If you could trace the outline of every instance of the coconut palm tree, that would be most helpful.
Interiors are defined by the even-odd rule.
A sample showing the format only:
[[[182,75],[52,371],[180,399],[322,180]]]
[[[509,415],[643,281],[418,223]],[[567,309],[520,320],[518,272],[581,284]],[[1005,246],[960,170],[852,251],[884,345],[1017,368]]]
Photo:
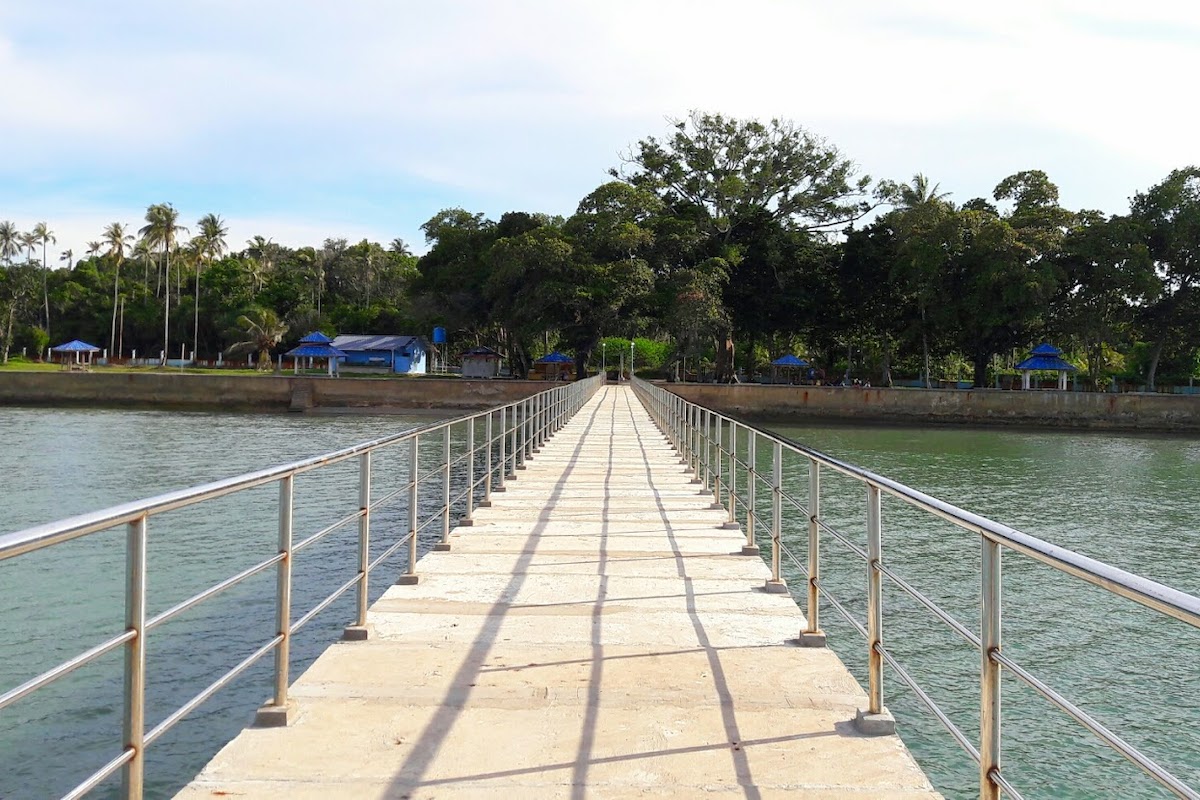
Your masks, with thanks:
[[[0,259],[7,265],[11,265],[12,260],[20,251],[20,234],[13,222],[5,220],[0,223]]]
[[[119,357],[121,356],[116,347],[116,329],[120,272],[123,263],[127,252],[134,239],[133,235],[127,232],[127,226],[119,222],[113,222],[106,227],[104,233],[104,240],[108,247],[107,254],[115,265],[114,283],[113,310],[110,331],[110,352]]]
[[[210,261],[223,256],[227,249],[225,238],[229,230],[219,215],[209,213],[201,217],[197,224],[199,229],[198,242],[198,250],[196,262],[195,307],[193,341],[194,352],[198,352],[198,319],[200,295],[200,273],[206,259]]]
[[[149,279],[148,275],[149,265],[153,262],[154,258],[153,248],[147,240],[143,238],[135,242],[132,249],[132,254],[135,259],[142,263],[144,276],[143,283],[143,298],[149,294]]]
[[[188,229],[178,224],[178,211],[169,203],[149,205],[145,217],[146,224],[138,233],[153,246],[158,246],[164,257],[164,328],[163,367],[169,355],[170,267],[171,252],[175,244],[179,233],[186,233]]]
[[[59,260],[67,262],[67,269],[70,270],[73,268],[73,250],[69,248],[60,254]]]
[[[93,240],[86,243],[87,251],[89,258],[93,258],[98,255],[103,246],[102,242]]]
[[[271,359],[270,350],[277,346],[289,329],[287,324],[281,321],[275,311],[270,309],[256,308],[239,317],[236,324],[241,328],[246,338],[230,346],[225,352],[229,355],[235,355],[239,353],[258,351],[258,369],[271,369]]]
[[[43,295],[47,335],[50,330],[50,319],[48,299],[48,274],[49,268],[46,257],[46,247],[48,243],[56,243],[56,239],[52,231],[48,229],[47,223],[43,221],[36,224],[31,234],[35,242],[40,243],[42,248],[43,290]]]

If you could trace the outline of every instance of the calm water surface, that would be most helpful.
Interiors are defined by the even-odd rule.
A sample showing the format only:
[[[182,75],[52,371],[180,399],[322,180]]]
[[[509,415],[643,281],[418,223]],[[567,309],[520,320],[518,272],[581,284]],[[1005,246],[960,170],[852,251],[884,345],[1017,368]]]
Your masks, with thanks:
[[[1200,441],[1192,438],[933,429],[777,427],[793,438],[1035,535],[1193,593],[1200,593],[1196,554],[1200,539]],[[308,416],[20,409],[0,408],[0,532],[311,455],[422,424],[428,417]],[[1164,620],[1008,552],[1004,557],[1004,650],[1192,784],[1200,786],[1200,637],[1194,628]],[[114,530],[0,564],[0,689],[7,689],[123,628],[124,534]],[[113,654],[0,713],[0,799],[59,796],[120,751],[121,655]],[[150,615],[274,553],[277,489],[269,487],[150,521]],[[148,638],[148,728],[267,640],[273,629],[274,574],[268,571],[153,631]],[[1004,766],[1025,797],[1161,797],[1157,787],[1034,694],[1008,678],[1004,685]],[[977,632],[979,543],[975,538],[884,497],[884,561]],[[885,581],[885,642],[973,740],[978,736],[978,654]],[[179,788],[243,727],[272,690],[269,657],[166,734],[147,751],[148,796],[165,796]],[[885,702],[898,717],[900,733],[940,790],[952,799],[976,795],[976,767],[894,676],[885,674]],[[297,556],[293,619],[355,573],[355,533],[347,530]],[[325,475],[296,478],[296,535],[317,530],[357,508],[357,465],[349,463]],[[864,546],[865,494],[859,484],[826,474],[822,508],[830,523]],[[824,581],[861,620],[865,567],[828,538],[823,544]],[[354,614],[352,592],[314,620],[295,639],[293,677],[316,657]],[[832,646],[865,684],[864,647],[857,633],[826,606],[822,618]],[[379,552],[403,533],[407,511],[403,506],[382,511],[373,520],[373,551]],[[406,480],[402,455],[377,457],[373,467],[379,493]],[[784,538],[799,557],[806,553],[804,526],[789,520]],[[788,461],[784,476],[798,497],[807,493],[804,468]],[[786,569],[792,586],[804,583],[796,569]],[[372,600],[386,587],[373,583]],[[389,575],[405,566],[401,555]]]
[[[784,435],[1051,542],[1199,595],[1200,507],[1200,440],[1189,437],[993,430],[773,426]],[[1003,554],[1003,637],[1005,652],[1191,785],[1200,787],[1200,630],[1161,617],[1009,551]],[[1166,792],[1023,684],[1004,678],[1003,769],[1024,797],[1164,797]],[[883,558],[893,569],[978,634],[980,539],[883,496]],[[979,653],[885,578],[884,642],[973,742],[978,742]],[[896,715],[901,736],[946,797],[977,797],[977,767],[897,677],[885,667],[884,702]],[[832,524],[865,550],[865,487],[824,470],[822,512]],[[822,579],[864,622],[865,565],[827,535],[822,541]],[[822,623],[834,648],[865,686],[865,641],[830,606],[822,605]],[[785,479],[799,498],[807,500],[807,471],[801,464],[785,461]],[[807,561],[807,530],[797,523],[785,527],[784,539],[803,562]],[[803,588],[805,577],[785,561],[790,585]]]
[[[330,451],[430,422],[431,416],[317,416],[0,408],[0,533],[43,522]],[[124,629],[124,531],[118,528],[0,563],[0,688],[6,690]],[[118,650],[0,712],[0,799],[59,797],[121,751],[122,658]],[[148,617],[272,555],[276,551],[278,487],[273,485],[152,518],[149,525]],[[274,630],[275,571],[269,569],[151,631],[147,637],[147,730],[270,639]],[[272,692],[272,660],[269,655],[147,749],[147,797],[169,796],[194,775],[245,723]],[[356,574],[357,526],[349,525],[295,556],[292,621]],[[295,478],[294,522],[297,541],[357,509],[358,464],[353,460]],[[293,679],[331,642],[354,615],[353,590],[307,624],[293,639]],[[407,508],[385,507],[373,516],[372,558],[406,531]],[[403,454],[378,453],[373,461],[374,497],[407,481],[406,446]],[[371,587],[372,601],[405,566],[403,547]],[[116,797],[119,782],[111,779],[95,796]],[[422,452],[430,467],[441,449],[433,443]],[[437,505],[431,484],[427,505]]]

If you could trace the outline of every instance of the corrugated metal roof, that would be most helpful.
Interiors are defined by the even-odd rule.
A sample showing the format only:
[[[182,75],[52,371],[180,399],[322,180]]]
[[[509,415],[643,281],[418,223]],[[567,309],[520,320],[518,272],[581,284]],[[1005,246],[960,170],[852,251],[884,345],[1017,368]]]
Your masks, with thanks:
[[[482,346],[478,346],[470,349],[461,354],[463,358],[471,357],[482,358],[502,358],[499,353],[490,347]]]
[[[297,357],[306,357],[325,358],[338,357],[342,358],[346,357],[346,353],[339,349],[326,344],[314,343],[312,344],[303,344],[285,353],[286,356]]]
[[[77,339],[52,348],[52,352],[100,352],[100,348]]]
[[[428,349],[423,337],[407,335],[364,335],[340,334],[332,341],[332,345],[344,351],[382,351],[405,350],[410,349],[415,342],[423,349]]]
[[[1036,355],[1025,360],[1016,365],[1016,370],[1031,370],[1076,371],[1077,368],[1057,357]]]
[[[333,340],[326,335],[319,331],[314,331],[299,340],[299,344],[330,344]]]
[[[1030,356],[1061,356],[1062,350],[1048,343],[1043,343],[1033,348],[1030,352]]]

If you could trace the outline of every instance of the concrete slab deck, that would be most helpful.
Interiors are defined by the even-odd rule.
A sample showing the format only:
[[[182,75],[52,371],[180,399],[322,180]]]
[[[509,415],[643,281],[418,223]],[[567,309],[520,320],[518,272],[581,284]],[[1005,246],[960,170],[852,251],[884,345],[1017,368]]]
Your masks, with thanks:
[[[793,646],[804,620],[792,597],[761,590],[770,572],[760,558],[740,556],[743,534],[721,528],[726,512],[708,509],[712,495],[701,495],[629,388],[606,385],[487,507],[474,512],[474,526],[454,530],[451,551],[430,553],[419,562],[420,584],[391,587],[369,612],[372,639],[331,646],[291,687],[296,716],[289,728],[247,729],[219,752],[179,798],[391,798],[694,797],[939,798],[897,736],[865,737],[855,732],[852,719],[867,702],[862,690],[832,651]]]

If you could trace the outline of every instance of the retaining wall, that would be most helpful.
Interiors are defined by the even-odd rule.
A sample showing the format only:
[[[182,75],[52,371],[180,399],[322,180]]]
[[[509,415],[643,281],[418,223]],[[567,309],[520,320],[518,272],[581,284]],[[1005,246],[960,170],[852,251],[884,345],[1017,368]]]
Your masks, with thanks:
[[[505,404],[550,387],[551,383],[531,381],[441,379],[435,378],[368,379],[279,376],[173,374],[155,373],[112,373],[98,372],[0,372],[0,405],[91,405],[108,407],[141,406],[259,410],[363,408],[394,409],[432,408],[474,410]]]
[[[1177,395],[1126,393],[1093,393],[1062,391],[1016,391],[985,389],[941,390],[765,385],[662,384],[666,388],[691,401],[740,416],[773,421],[812,419],[867,423],[1005,425],[1147,431],[1179,431],[1200,432],[1200,397]]]

